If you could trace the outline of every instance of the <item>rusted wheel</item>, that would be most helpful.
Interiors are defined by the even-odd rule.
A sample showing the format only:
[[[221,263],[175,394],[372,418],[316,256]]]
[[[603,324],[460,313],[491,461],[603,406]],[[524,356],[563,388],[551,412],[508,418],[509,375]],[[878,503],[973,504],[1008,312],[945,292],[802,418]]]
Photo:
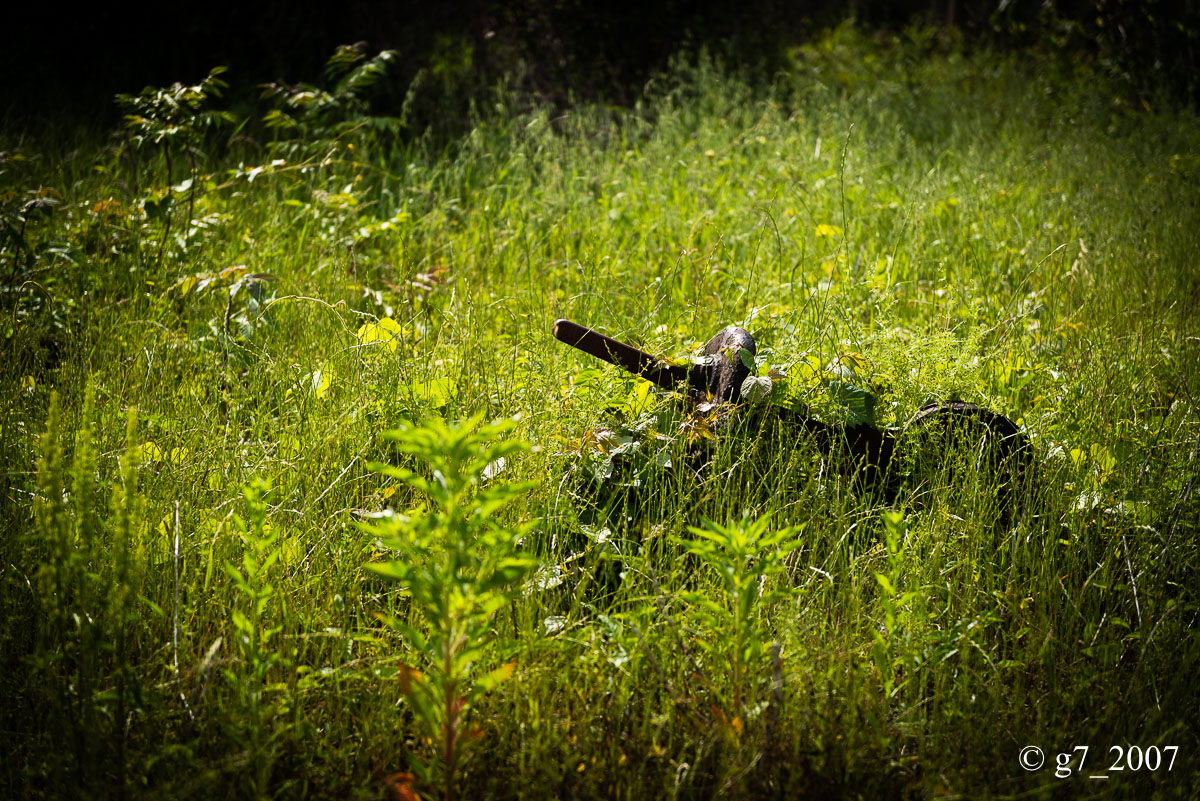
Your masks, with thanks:
[[[928,404],[921,408],[901,431],[903,464],[896,466],[902,470],[917,505],[943,504],[952,515],[994,515],[1000,525],[1011,525],[1024,508],[1032,454],[1029,437],[1009,418],[973,403],[955,402]]]

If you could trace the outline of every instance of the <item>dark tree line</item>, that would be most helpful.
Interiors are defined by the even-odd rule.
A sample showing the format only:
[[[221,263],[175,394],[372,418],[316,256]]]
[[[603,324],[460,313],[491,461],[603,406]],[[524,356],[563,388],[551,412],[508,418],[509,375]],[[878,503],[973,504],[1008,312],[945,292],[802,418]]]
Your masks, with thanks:
[[[203,4],[91,4],[79,13],[48,3],[21,3],[6,12],[8,33],[0,57],[0,110],[23,117],[116,114],[110,97],[151,85],[198,80],[215,64],[229,65],[231,82],[249,99],[256,83],[279,79],[315,80],[335,46],[364,40],[371,50],[393,48],[400,56],[392,93],[400,96],[420,70],[450,93],[469,96],[504,75],[517,75],[525,88],[554,103],[585,97],[621,103],[636,98],[646,80],[680,50],[703,47],[754,74],[769,76],[788,50],[821,28],[852,17],[869,30],[898,30],[913,22],[957,28],[967,46],[1056,49],[1068,58],[1093,59],[1133,94],[1166,91],[1192,105],[1200,96],[1200,0],[830,0],[648,0],[638,3],[573,0],[347,0],[338,4],[301,0],[264,0],[250,4],[217,0]]]

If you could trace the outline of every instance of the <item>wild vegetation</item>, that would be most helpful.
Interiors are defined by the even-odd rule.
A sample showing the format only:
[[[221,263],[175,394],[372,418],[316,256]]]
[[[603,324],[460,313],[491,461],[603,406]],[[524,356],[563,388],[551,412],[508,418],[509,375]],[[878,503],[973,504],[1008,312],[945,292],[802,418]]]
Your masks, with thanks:
[[[251,120],[222,109],[222,76],[119,98],[129,125],[34,140],[15,129],[0,133],[0,277],[2,281],[0,627],[0,795],[7,797],[345,797],[544,798],[1196,796],[1200,419],[1200,130],[1194,113],[1152,96],[1132,102],[1090,68],[1029,54],[970,53],[938,31],[868,38],[845,26],[799,49],[766,87],[697,55],[651,81],[635,106],[550,109],[500,85],[474,107],[461,138],[416,132],[401,106],[384,117],[365,98],[391,57],[341,48],[317,84],[270,87]],[[730,322],[756,334],[758,374],[775,377],[766,406],[805,410],[828,422],[901,427],[928,400],[966,399],[1010,416],[1029,434],[1035,459],[1018,514],[1002,515],[996,476],[967,449],[912,451],[905,488],[885,494],[793,428],[753,409],[724,437],[676,397],[560,345],[549,330],[563,316],[682,362]],[[1163,756],[1094,782],[1084,775],[1112,765],[1110,746]],[[1056,778],[1055,754],[1087,745],[1087,770]],[[1029,772],[1017,760],[1029,744],[1045,750],[1047,766]]]

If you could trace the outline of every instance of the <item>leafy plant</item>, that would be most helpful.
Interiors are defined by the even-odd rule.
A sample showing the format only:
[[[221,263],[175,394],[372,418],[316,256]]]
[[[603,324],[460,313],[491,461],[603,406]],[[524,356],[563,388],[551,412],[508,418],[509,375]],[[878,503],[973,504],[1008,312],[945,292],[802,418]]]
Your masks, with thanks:
[[[829,382],[828,391],[836,403],[840,405],[844,414],[844,422],[847,427],[870,426],[876,426],[875,415],[876,397],[870,392],[843,381],[835,380]]]
[[[339,136],[358,126],[365,125],[379,131],[395,132],[403,124],[401,119],[369,115],[368,92],[385,74],[398,55],[395,51],[385,50],[370,58],[366,58],[365,43],[339,46],[326,63],[325,74],[332,84],[328,89],[305,83],[293,85],[271,83],[261,86],[263,97],[278,104],[264,116],[264,124],[282,134],[290,134],[293,146],[307,139]]]
[[[908,652],[901,647],[900,631],[904,626],[909,606],[920,598],[920,594],[911,590],[903,590],[906,529],[902,512],[889,510],[882,513],[884,528],[884,542],[887,562],[885,571],[875,571],[874,576],[880,591],[880,602],[883,614],[883,625],[872,633],[874,642],[871,647],[871,653],[881,677],[885,694],[890,696],[896,686],[897,668],[902,666],[903,658]]]
[[[538,562],[520,551],[520,538],[528,527],[506,528],[492,520],[497,511],[529,489],[531,485],[490,482],[487,477],[509,456],[529,450],[527,444],[514,440],[493,441],[511,432],[516,423],[507,421],[482,425],[481,415],[454,426],[437,419],[387,432],[399,452],[418,461],[421,471],[379,464],[372,468],[407,484],[429,502],[431,507],[396,516],[369,528],[396,557],[366,565],[373,574],[398,583],[411,604],[407,617],[385,616],[387,624],[403,635],[415,664],[403,663],[400,668],[401,688],[420,727],[437,744],[434,766],[412,756],[415,773],[424,781],[439,781],[445,799],[453,799],[462,752],[480,730],[466,727],[474,701],[512,673],[516,663],[509,662],[478,676],[477,665],[489,659],[489,650],[501,643],[493,620]]]
[[[42,456],[38,463],[38,496],[34,507],[38,537],[29,543],[28,556],[40,561],[34,574],[37,594],[34,647],[28,663],[34,682],[25,691],[53,713],[52,741],[66,774],[61,779],[69,786],[99,787],[109,783],[123,788],[126,781],[127,717],[144,706],[145,694],[131,656],[144,610],[140,590],[144,565],[135,537],[144,522],[145,500],[138,491],[139,450],[134,443],[136,417],[128,416],[125,447],[119,458],[119,474],[111,490],[109,523],[102,532],[96,501],[96,453],[94,422],[94,390],[89,386],[83,407],[84,421],[77,434],[69,467],[62,443],[62,425],[57,394],[51,396],[47,429],[41,440]]]
[[[245,775],[249,788],[257,798],[266,795],[270,783],[272,766],[275,759],[274,741],[283,730],[276,722],[279,709],[266,698],[268,679],[272,670],[285,664],[285,657],[272,647],[272,640],[283,628],[273,624],[267,608],[277,591],[270,579],[270,571],[279,559],[278,532],[270,527],[266,519],[266,497],[272,487],[268,480],[256,478],[243,489],[246,517],[235,515],[232,522],[245,544],[240,567],[228,561],[223,566],[240,594],[242,604],[231,612],[236,644],[246,668],[245,675],[233,668],[226,668],[223,672],[246,714],[243,735],[250,762],[250,771]]]
[[[234,118],[228,111],[203,110],[204,103],[221,95],[227,84],[219,77],[227,68],[215,66],[200,83],[191,85],[176,83],[164,88],[146,87],[138,95],[117,94],[117,103],[127,110],[126,125],[135,148],[140,150],[149,146],[159,149],[165,162],[165,188],[144,198],[143,207],[149,220],[162,220],[163,230],[156,261],[160,263],[170,231],[175,192],[188,192],[188,207],[183,232],[190,229],[194,211],[197,187],[197,158],[203,155],[199,149],[207,129],[233,122]],[[188,178],[174,186],[175,160],[180,154],[188,161]]]
[[[725,711],[721,716],[735,736],[740,737],[747,717],[761,712],[754,705],[757,699],[756,670],[763,667],[763,657],[766,652],[767,630],[761,615],[772,605],[790,596],[792,590],[776,583],[785,569],[785,557],[800,545],[799,534],[803,527],[785,527],[771,533],[769,517],[763,516],[753,520],[745,516],[726,525],[706,521],[704,527],[688,527],[692,537],[676,539],[687,551],[717,576],[721,593],[716,599],[700,590],[680,592],[680,598],[689,603],[706,632],[697,642],[715,663],[728,659],[730,664],[729,695],[725,700]]]
[[[188,303],[207,296],[220,297],[224,294],[224,302],[218,316],[209,319],[207,325],[211,338],[225,354],[240,352],[239,344],[251,339],[259,328],[271,324],[270,307],[276,295],[269,289],[277,279],[273,274],[262,272],[252,272],[244,265],[234,265],[218,271],[203,272],[181,278],[170,287],[169,292],[175,301],[177,310],[182,311]]]

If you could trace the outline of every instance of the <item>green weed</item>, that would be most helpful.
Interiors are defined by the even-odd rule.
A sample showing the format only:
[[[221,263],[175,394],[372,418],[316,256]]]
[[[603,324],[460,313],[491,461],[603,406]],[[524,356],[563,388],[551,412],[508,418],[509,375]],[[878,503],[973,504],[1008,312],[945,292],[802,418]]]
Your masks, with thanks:
[[[456,798],[459,765],[468,744],[482,733],[468,725],[469,716],[481,696],[512,673],[516,662],[509,662],[477,676],[474,669],[497,645],[494,617],[500,613],[538,562],[520,551],[519,542],[529,527],[511,529],[496,525],[492,518],[499,508],[522,496],[532,485],[506,484],[491,480],[503,470],[508,459],[529,449],[524,443],[514,440],[491,442],[515,428],[512,422],[483,425],[479,416],[453,427],[435,418],[420,427],[405,427],[387,433],[398,452],[419,461],[419,471],[385,465],[374,466],[382,474],[400,480],[419,493],[418,498],[430,504],[368,528],[395,557],[366,565],[374,574],[398,583],[411,604],[407,617],[388,615],[386,624],[402,634],[418,664],[401,663],[399,676],[402,690],[424,735],[437,745],[432,766],[415,753],[409,758],[421,782],[442,785],[444,799]]]

